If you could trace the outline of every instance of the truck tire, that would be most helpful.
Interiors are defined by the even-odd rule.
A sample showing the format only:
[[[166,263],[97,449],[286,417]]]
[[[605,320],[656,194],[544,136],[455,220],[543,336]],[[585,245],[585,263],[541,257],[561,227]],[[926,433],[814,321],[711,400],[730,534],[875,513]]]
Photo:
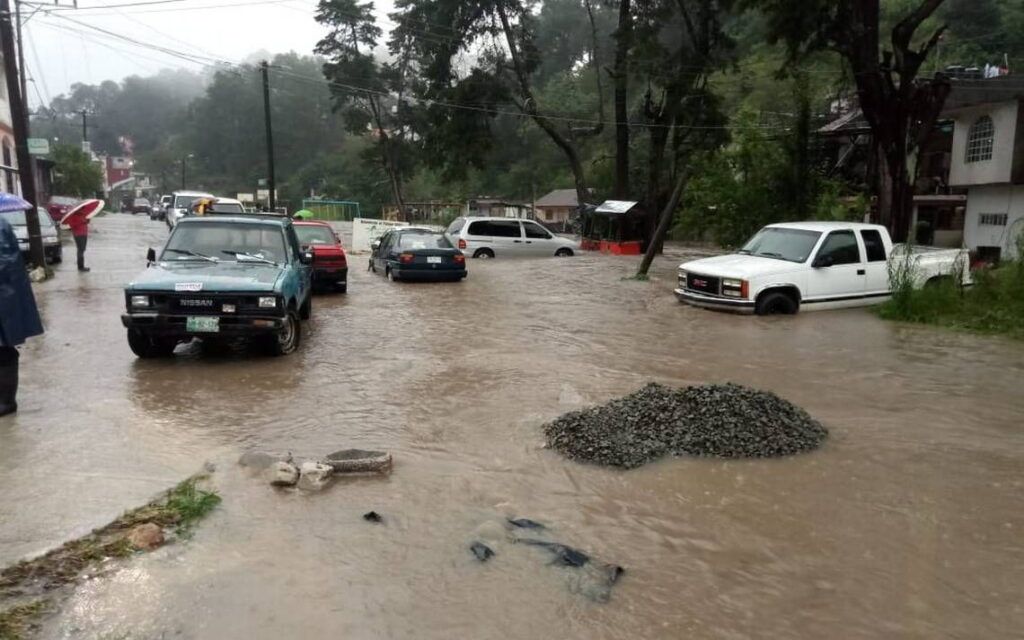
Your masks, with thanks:
[[[798,309],[798,304],[792,295],[781,291],[769,291],[759,296],[755,307],[755,313],[758,315],[772,315],[779,314],[788,315],[795,314]]]
[[[172,355],[178,341],[172,338],[152,336],[136,329],[128,329],[127,336],[129,346],[134,354],[140,358],[148,359],[168,357]]]
[[[288,311],[285,320],[285,327],[278,333],[267,337],[266,344],[268,353],[273,356],[281,356],[290,354],[297,350],[301,342],[302,327],[298,312],[293,308]]]

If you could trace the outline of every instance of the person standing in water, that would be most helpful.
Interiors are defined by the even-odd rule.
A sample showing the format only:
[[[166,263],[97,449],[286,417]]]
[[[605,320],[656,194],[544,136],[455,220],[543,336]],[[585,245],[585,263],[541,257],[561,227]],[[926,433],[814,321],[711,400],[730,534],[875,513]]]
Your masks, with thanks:
[[[30,337],[43,334],[43,328],[14,230],[4,215],[0,213],[0,417],[17,412],[16,396],[19,378],[19,353],[16,347]]]
[[[76,247],[77,253],[77,267],[79,272],[90,272],[89,268],[85,266],[84,258],[88,237],[88,230],[89,220],[87,216],[81,215],[75,215],[68,219],[66,223],[69,227],[72,233]]]

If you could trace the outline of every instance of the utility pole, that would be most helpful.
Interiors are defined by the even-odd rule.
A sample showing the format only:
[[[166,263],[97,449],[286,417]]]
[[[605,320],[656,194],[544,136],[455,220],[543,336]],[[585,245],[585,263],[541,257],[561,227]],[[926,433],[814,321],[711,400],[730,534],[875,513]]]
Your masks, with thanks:
[[[268,170],[269,208],[272,212],[276,210],[276,190],[273,141],[272,132],[269,87],[269,67],[268,62],[264,60],[261,64],[265,117],[265,124],[267,151]]]
[[[16,153],[22,196],[31,206],[26,212],[26,220],[29,239],[31,261],[38,267],[45,267],[45,258],[38,216],[32,161],[28,148],[27,114],[19,80],[18,70],[15,65],[16,55],[14,44],[14,32],[9,0],[0,0],[0,50],[2,54],[16,147]]]
[[[80,113],[82,117],[82,142],[84,143],[88,142],[87,112],[84,108]]]
[[[27,105],[27,75],[24,57],[21,12],[21,0],[15,0],[15,11],[17,39],[18,67],[20,71],[21,94]]]

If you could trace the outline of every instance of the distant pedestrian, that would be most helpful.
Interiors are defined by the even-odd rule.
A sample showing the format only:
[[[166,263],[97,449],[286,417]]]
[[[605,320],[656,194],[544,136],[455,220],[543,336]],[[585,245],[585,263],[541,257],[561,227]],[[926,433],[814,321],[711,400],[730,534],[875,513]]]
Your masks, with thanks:
[[[19,377],[18,369],[19,353],[15,346],[24,343],[25,339],[44,333],[16,236],[8,220],[0,213],[0,417],[17,411],[16,397]]]
[[[88,237],[88,230],[89,220],[87,216],[81,215],[76,215],[68,218],[67,223],[72,233],[76,247],[77,255],[77,267],[79,272],[90,272],[89,268],[85,266],[84,259]]]

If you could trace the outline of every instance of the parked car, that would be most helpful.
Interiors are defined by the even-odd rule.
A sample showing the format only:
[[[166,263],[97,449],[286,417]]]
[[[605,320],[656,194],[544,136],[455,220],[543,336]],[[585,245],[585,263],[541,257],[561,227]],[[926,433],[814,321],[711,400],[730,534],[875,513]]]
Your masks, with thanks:
[[[535,221],[496,217],[458,217],[450,225],[444,233],[451,243],[467,255],[477,258],[494,258],[500,256],[549,256],[564,257],[573,256],[579,249],[578,242],[555,235]]]
[[[150,214],[152,210],[152,206],[149,200],[145,198],[137,198],[132,201],[131,212],[134,215],[140,213]]]
[[[81,199],[67,196],[52,196],[47,207],[47,212],[54,222],[58,224],[63,217],[67,213],[75,206],[81,202]]]
[[[44,256],[47,263],[62,263],[62,247],[58,225],[52,219],[47,210],[41,207],[37,207],[37,211],[44,250]],[[30,246],[26,215],[25,211],[10,212],[0,213],[9,221],[13,228],[19,244],[23,259],[28,260],[30,253]]]
[[[172,194],[170,203],[166,211],[165,221],[169,229],[173,228],[181,218],[187,215],[194,200],[201,198],[213,198],[213,195],[205,192],[187,191],[177,191]]]
[[[410,280],[438,280],[457,281],[465,278],[467,274],[464,254],[452,246],[447,237],[439,232],[417,229],[398,228],[387,232],[379,240],[372,243],[370,269],[376,273],[383,273],[391,281]]]
[[[967,252],[959,249],[941,249],[893,244],[885,227],[871,224],[836,222],[798,222],[770,225],[761,229],[736,253],[687,262],[679,266],[676,294],[680,301],[706,308],[758,314],[795,313],[800,309],[813,310],[872,305],[885,301],[891,296],[890,263],[909,259],[913,263],[914,285],[919,287],[959,273],[966,285],[970,283]]]
[[[300,245],[304,250],[311,250],[314,256],[312,276],[314,284],[320,283],[332,286],[338,291],[344,293],[347,289],[347,275],[348,271],[346,254],[339,238],[331,226],[327,222],[307,220],[293,222]]]
[[[150,217],[155,220],[165,220],[167,212],[173,201],[173,195],[163,195],[154,205]]]
[[[177,343],[197,337],[210,341],[242,337],[259,341],[275,356],[296,351],[301,341],[302,321],[311,317],[312,307],[310,273],[313,254],[301,250],[292,223],[287,217],[264,215],[210,215],[185,217],[178,222],[158,256],[152,248],[147,254],[148,268],[125,287],[126,312],[122,316],[130,348],[140,358],[165,357],[171,355]]]

